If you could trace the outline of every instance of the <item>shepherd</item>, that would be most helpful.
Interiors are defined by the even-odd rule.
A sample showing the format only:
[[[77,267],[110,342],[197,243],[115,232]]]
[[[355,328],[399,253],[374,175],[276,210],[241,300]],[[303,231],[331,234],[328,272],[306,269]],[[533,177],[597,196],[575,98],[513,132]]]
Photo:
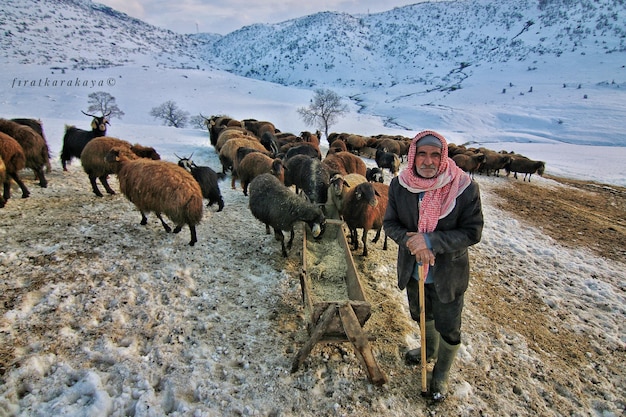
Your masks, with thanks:
[[[427,130],[417,134],[410,144],[407,167],[390,184],[388,204],[383,223],[385,233],[398,244],[397,268],[398,286],[401,290],[406,289],[411,318],[420,323],[420,306],[423,302],[425,313],[420,330],[423,335],[421,347],[407,351],[405,357],[408,364],[423,364],[421,358],[435,362],[429,388],[422,389],[422,393],[437,402],[443,401],[447,394],[449,373],[461,343],[461,319],[465,292],[468,287],[470,273],[468,247],[480,241],[484,222],[478,185],[448,157],[448,145],[446,139],[439,133]]]

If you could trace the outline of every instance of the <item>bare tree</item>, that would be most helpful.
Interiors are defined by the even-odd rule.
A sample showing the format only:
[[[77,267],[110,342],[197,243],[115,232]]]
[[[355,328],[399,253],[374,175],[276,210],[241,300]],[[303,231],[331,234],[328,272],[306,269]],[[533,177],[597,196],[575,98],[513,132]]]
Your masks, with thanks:
[[[103,115],[108,114],[109,119],[116,117],[121,118],[125,113],[121,111],[115,102],[115,97],[106,92],[102,91],[98,91],[88,95],[88,100],[89,106],[86,112],[92,113],[99,112]]]
[[[174,127],[179,128],[184,128],[186,125],[189,117],[189,113],[180,109],[174,101],[170,100],[158,106],[151,109],[150,114],[152,116],[156,119],[161,119],[165,125]]]
[[[330,126],[336,123],[339,117],[347,112],[347,106],[341,102],[341,97],[330,89],[317,89],[313,98],[309,106],[305,108],[298,108],[297,110],[305,124],[314,126],[324,131],[326,138],[328,138]]]

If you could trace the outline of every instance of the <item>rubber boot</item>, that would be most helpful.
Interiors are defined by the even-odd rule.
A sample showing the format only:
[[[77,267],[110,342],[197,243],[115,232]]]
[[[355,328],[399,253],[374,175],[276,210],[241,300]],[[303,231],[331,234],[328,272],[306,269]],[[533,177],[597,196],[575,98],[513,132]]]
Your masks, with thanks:
[[[441,338],[436,363],[434,367],[430,387],[431,396],[434,401],[439,402],[443,401],[446,397],[447,391],[449,374],[450,370],[460,346],[460,343],[456,345],[451,345]]]
[[[437,357],[439,344],[440,335],[435,328],[435,320],[425,321],[426,349],[426,358],[428,363]],[[417,365],[421,363],[421,347],[407,351],[405,355],[405,360],[407,364],[415,364]]]

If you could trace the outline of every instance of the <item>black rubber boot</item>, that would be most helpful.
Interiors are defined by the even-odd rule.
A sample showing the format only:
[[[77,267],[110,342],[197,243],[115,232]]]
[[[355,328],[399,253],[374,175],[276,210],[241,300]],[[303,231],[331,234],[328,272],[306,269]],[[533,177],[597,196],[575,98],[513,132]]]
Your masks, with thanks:
[[[427,363],[437,358],[440,336],[436,329],[434,320],[425,321],[426,347],[426,355]],[[419,365],[421,362],[421,348],[416,348],[406,352],[405,357],[406,364]]]
[[[430,392],[433,400],[437,402],[443,401],[446,397],[447,393],[449,373],[457,353],[460,346],[460,343],[456,345],[451,345],[441,338],[440,337],[439,351],[438,349],[437,361],[434,367],[430,387]]]

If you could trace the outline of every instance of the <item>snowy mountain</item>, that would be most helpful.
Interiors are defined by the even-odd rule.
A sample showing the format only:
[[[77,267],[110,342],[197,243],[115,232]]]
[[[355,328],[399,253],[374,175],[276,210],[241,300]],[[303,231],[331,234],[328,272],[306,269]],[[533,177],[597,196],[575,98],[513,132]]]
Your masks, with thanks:
[[[457,90],[468,76],[468,68],[497,63],[538,60],[566,55],[584,56],[591,53],[613,54],[626,52],[626,30],[623,24],[626,13],[620,0],[583,1],[485,0],[420,3],[376,14],[364,15],[324,12],[276,24],[259,24],[248,26],[224,36],[211,34],[181,35],[152,26],[106,6],[87,0],[10,0],[5,2],[0,20],[2,57],[4,61],[82,68],[94,68],[121,65],[152,59],[160,64],[176,66],[217,66],[238,75],[289,85],[310,87],[323,84],[350,87],[387,87],[398,84],[428,84],[434,89]]]

